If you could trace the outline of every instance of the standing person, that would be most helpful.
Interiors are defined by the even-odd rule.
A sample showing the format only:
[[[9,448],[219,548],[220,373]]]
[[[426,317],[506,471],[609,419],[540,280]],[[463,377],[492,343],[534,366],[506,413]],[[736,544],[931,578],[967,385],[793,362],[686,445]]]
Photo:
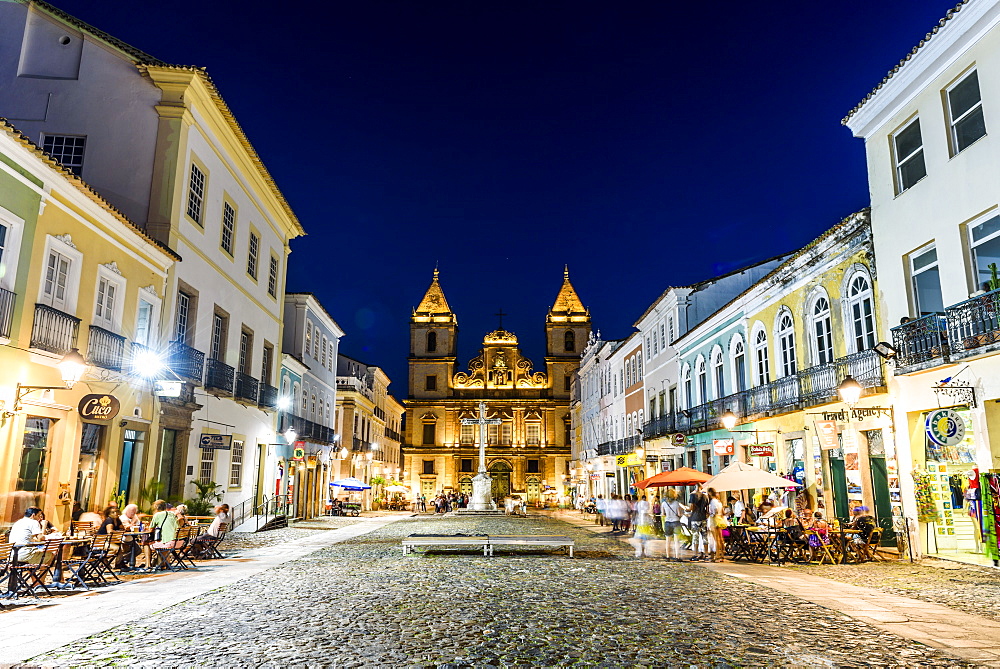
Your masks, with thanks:
[[[680,501],[677,491],[672,488],[667,491],[661,506],[661,514],[663,530],[665,537],[665,559],[680,562],[680,531],[681,521],[685,508]]]
[[[723,534],[723,527],[725,526],[724,507],[720,499],[717,491],[713,488],[708,488],[709,505],[707,522],[711,540],[710,545],[714,544],[714,552],[711,562],[722,562],[724,558],[725,545]]]
[[[635,501],[631,494],[626,494],[623,499],[623,514],[621,530],[622,532],[627,533],[631,530],[635,513]]]
[[[734,495],[729,498],[731,505],[733,522],[738,523],[742,522],[746,506],[738,495]]]
[[[628,541],[635,547],[637,558],[647,556],[652,558],[652,551],[648,546],[648,542],[656,538],[656,534],[653,525],[653,519],[651,510],[651,506],[644,496],[638,496],[638,500],[635,503],[635,516],[634,520],[635,536]]]
[[[419,496],[420,512],[425,513],[427,512],[426,494],[422,494]]]
[[[607,513],[608,518],[612,523],[611,534],[617,534],[620,530],[621,522],[619,514],[621,513],[621,505],[619,496],[617,494],[613,494],[608,502]]]
[[[606,520],[607,500],[605,500],[602,494],[599,494],[596,499],[595,504],[598,526],[606,526]]]
[[[691,536],[691,550],[698,554],[689,559],[692,561],[702,561],[707,559],[706,549],[707,551],[708,533],[707,522],[710,500],[706,494],[697,489],[690,496],[688,502],[689,513],[688,517]]]

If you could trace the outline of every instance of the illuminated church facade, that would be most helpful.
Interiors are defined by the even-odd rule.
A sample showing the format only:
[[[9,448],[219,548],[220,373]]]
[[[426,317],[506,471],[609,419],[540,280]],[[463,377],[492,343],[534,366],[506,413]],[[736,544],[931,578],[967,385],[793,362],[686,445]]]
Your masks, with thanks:
[[[436,269],[430,286],[412,315],[410,326],[409,395],[406,404],[404,459],[405,483],[431,500],[438,492],[472,493],[472,480],[478,468],[478,426],[462,424],[462,418],[477,418],[479,402],[486,402],[487,418],[500,418],[500,423],[487,426],[486,466],[493,480],[493,495],[499,501],[509,494],[534,502],[566,494],[570,483],[571,435],[570,400],[574,377],[591,330],[591,318],[571,283],[566,269],[561,288],[545,319],[546,353],[542,370],[521,352],[516,335],[501,328],[485,335],[479,354],[460,370],[457,355],[458,322],[456,314],[449,308]]]

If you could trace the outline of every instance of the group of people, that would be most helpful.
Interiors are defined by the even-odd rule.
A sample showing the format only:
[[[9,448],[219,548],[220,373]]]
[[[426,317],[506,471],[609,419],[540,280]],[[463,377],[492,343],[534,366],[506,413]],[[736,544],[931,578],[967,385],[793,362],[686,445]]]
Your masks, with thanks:
[[[723,560],[731,525],[760,526],[785,529],[785,540],[797,543],[809,550],[810,559],[816,559],[817,553],[830,542],[830,527],[821,510],[812,511],[808,495],[802,497],[803,502],[799,511],[777,506],[775,496],[762,495],[757,505],[748,505],[735,495],[724,497],[713,488],[694,490],[685,502],[674,488],[669,488],[663,496],[629,495],[613,494],[607,499],[600,495],[579,505],[582,510],[589,504],[595,505],[599,525],[611,524],[611,534],[631,534],[629,541],[635,548],[635,557],[652,557],[650,541],[666,539],[666,560],[679,561],[682,547],[695,553],[689,560],[719,562]],[[852,535],[858,551],[870,558],[869,539],[877,524],[867,506],[857,506],[852,511],[852,520],[847,526],[857,531]]]
[[[454,510],[467,508],[469,501],[469,495],[453,493],[439,493],[431,502],[435,513],[446,513]],[[418,501],[421,508],[421,512],[426,512],[427,506],[425,495],[421,495]]]
[[[109,548],[114,555],[113,566],[116,570],[153,569],[153,553],[155,549],[170,549],[176,547],[178,530],[188,524],[186,504],[174,506],[163,500],[156,500],[152,506],[152,515],[145,523],[136,504],[128,504],[122,510],[111,504],[100,513],[73,513],[77,518],[74,522],[90,522],[97,525],[96,536],[124,532]],[[51,539],[59,539],[69,534],[62,532],[46,519],[43,511],[37,507],[29,507],[24,512],[24,516],[12,524],[8,541],[18,548],[18,562],[38,564],[45,558],[44,547],[35,544]],[[222,524],[231,524],[230,505],[222,504],[215,508],[215,517],[209,527],[192,542],[191,555],[196,558],[220,537]],[[141,552],[141,563],[135,559]]]

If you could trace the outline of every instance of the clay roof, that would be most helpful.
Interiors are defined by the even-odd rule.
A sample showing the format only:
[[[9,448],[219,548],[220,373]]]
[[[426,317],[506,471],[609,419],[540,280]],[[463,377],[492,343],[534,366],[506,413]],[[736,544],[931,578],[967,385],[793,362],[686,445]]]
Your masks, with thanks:
[[[51,168],[60,173],[80,191],[110,214],[128,227],[145,241],[155,246],[174,260],[181,260],[180,256],[165,244],[151,237],[139,226],[133,222],[106,200],[91,186],[81,178],[52,157],[14,127],[6,118],[0,117],[0,128],[13,139],[38,157]]]
[[[419,305],[414,312],[418,314],[433,315],[451,314],[452,313],[439,282],[439,271],[436,267],[433,274],[432,281]]]
[[[562,285],[550,312],[556,314],[590,314],[584,306],[577,293],[569,280],[568,265],[564,269],[564,280]]]
[[[890,70],[878,85],[862,100],[841,120],[842,125],[846,125],[852,116],[858,112],[863,106],[877,94],[880,89],[904,67],[906,63],[912,59],[924,45],[929,42],[970,0],[961,0],[956,6],[949,10],[946,14],[925,36],[919,43]]]

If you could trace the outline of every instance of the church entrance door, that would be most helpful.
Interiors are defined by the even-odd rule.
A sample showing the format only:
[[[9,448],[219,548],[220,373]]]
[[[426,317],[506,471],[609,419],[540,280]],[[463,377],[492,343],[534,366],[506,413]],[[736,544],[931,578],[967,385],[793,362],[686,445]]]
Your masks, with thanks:
[[[489,474],[492,479],[492,495],[498,504],[502,504],[503,499],[510,494],[510,489],[511,468],[506,462],[496,462],[489,467]]]

